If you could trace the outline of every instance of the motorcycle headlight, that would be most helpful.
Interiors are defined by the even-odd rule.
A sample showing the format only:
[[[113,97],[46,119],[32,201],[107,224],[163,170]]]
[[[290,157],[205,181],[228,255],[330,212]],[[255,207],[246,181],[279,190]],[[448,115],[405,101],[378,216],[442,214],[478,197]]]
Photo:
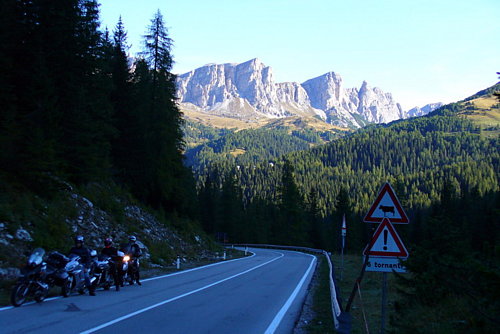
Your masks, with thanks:
[[[123,257],[123,261],[126,262],[128,262],[130,260],[130,256],[126,255]]]

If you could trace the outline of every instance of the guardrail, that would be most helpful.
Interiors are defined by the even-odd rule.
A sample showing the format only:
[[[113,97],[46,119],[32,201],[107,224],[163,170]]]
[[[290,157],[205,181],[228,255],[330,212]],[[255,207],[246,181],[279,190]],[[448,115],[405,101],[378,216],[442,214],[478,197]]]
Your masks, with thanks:
[[[324,255],[327,259],[329,267],[329,273],[330,291],[332,310],[332,315],[335,329],[338,334],[349,334],[351,330],[351,319],[349,313],[343,312],[342,309],[341,304],[338,297],[337,288],[335,284],[335,272],[333,264],[330,257],[330,253],[323,250],[305,247],[293,246],[258,244],[231,244],[232,246],[241,247],[267,248],[276,249],[283,249]]]

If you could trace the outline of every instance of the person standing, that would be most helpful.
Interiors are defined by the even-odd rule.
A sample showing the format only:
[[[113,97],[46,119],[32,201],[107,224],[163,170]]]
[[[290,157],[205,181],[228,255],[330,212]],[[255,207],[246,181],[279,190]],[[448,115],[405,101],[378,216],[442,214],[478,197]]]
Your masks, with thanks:
[[[129,273],[132,280],[130,284],[134,284],[134,280],[138,285],[142,285],[140,281],[139,263],[139,259],[142,255],[142,251],[140,247],[137,243],[137,238],[132,234],[129,238],[129,243],[125,244],[122,250],[132,258],[129,268]]]
[[[95,296],[95,290],[90,282],[89,272],[91,267],[91,257],[90,250],[84,246],[84,237],[81,235],[77,235],[74,240],[76,246],[72,247],[69,253],[77,255],[80,257],[80,263],[84,266],[84,271],[83,269],[84,275],[85,285],[89,292],[89,296]]]
[[[113,242],[112,238],[109,237],[105,239],[104,243],[105,247],[101,250],[101,254],[111,258],[110,271],[111,274],[114,280],[115,285],[116,287],[116,291],[120,291],[121,279],[121,275],[118,274],[118,270],[117,266],[122,262],[118,262],[118,249],[114,247],[113,246]]]

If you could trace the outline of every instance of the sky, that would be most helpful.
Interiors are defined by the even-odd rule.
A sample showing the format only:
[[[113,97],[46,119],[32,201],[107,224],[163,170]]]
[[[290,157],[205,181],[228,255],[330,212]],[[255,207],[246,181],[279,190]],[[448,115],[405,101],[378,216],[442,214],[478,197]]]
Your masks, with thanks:
[[[101,0],[101,27],[113,31],[121,15],[127,33],[132,55],[142,50],[142,39],[153,16],[160,9],[170,36],[174,42],[172,53],[175,61],[173,72],[177,74],[185,73],[210,63],[240,63],[257,57],[267,66],[271,66],[275,82],[302,82],[333,71],[342,77],[345,88],[360,87],[363,81],[388,93],[405,109],[437,102],[449,103],[461,100],[498,82],[500,67],[500,0],[260,0]]]

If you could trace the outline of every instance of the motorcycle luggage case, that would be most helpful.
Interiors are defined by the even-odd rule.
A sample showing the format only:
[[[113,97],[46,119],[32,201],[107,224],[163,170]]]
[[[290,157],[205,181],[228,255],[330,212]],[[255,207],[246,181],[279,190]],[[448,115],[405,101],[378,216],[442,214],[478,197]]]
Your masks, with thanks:
[[[48,257],[46,262],[50,265],[56,268],[64,268],[67,263],[69,260],[69,258],[62,254],[56,251],[55,252],[51,252]]]

